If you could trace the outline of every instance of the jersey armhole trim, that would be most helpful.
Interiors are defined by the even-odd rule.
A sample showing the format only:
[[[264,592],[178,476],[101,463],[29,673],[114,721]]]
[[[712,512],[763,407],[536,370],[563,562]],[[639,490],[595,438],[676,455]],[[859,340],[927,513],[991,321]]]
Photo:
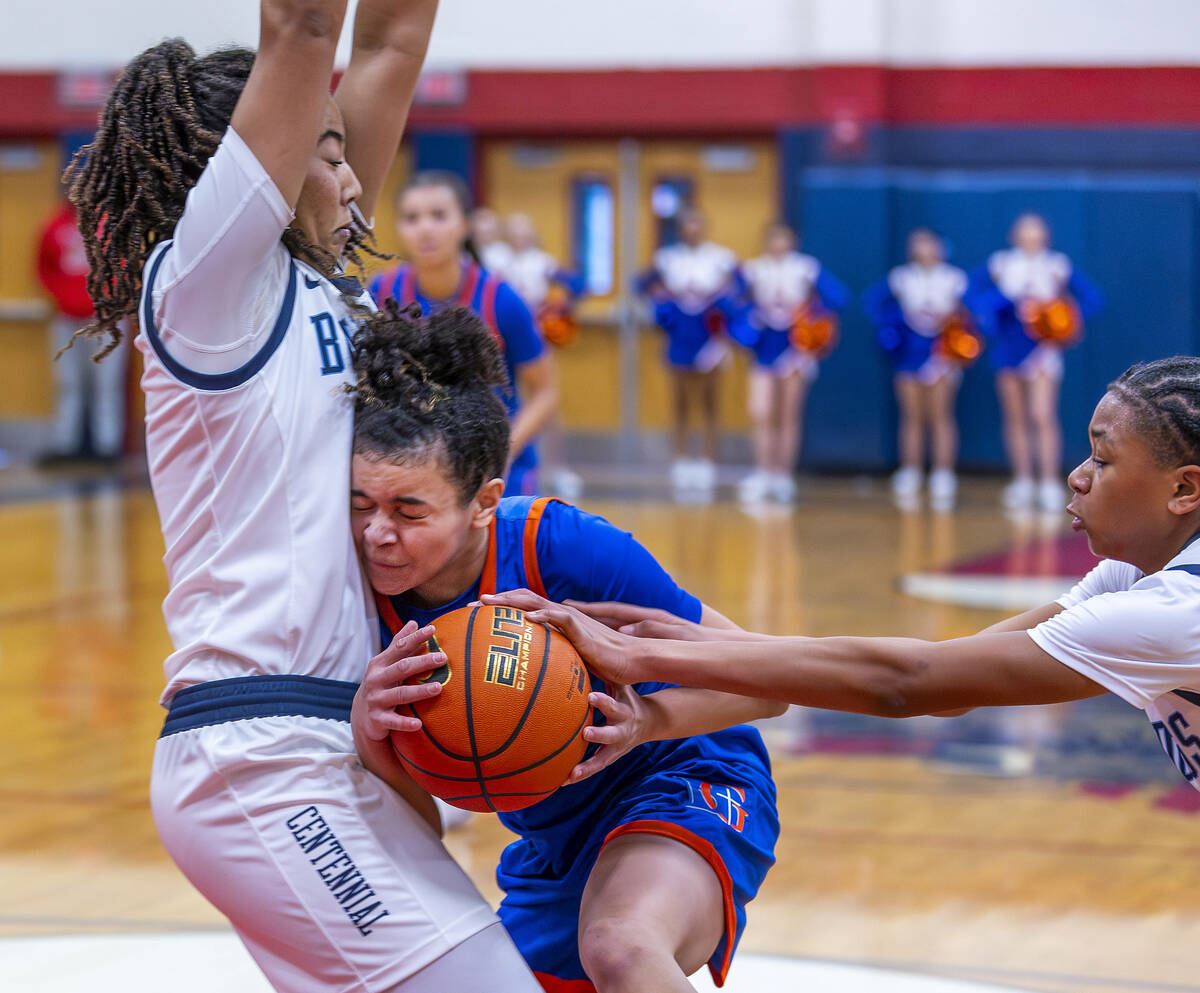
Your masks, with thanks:
[[[153,316],[153,285],[160,266],[172,244],[167,242],[152,264],[144,286],[142,329],[155,354],[166,370],[178,381],[194,389],[209,392],[228,391],[244,384],[261,370],[281,344],[289,327],[297,293],[298,271],[294,262],[290,263],[288,285],[274,326],[264,345],[243,365],[226,373],[211,374],[198,372],[189,368],[170,355],[160,337]]]

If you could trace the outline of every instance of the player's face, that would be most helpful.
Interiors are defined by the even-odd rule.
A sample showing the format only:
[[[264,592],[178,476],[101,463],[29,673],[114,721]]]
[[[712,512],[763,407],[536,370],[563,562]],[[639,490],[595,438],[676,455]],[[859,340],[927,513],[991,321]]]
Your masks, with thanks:
[[[440,460],[434,456],[403,464],[372,460],[356,454],[352,463],[351,516],[353,535],[368,578],[374,590],[392,596],[422,589],[457,571],[471,572],[469,560],[476,550],[473,501],[463,507],[458,489],[446,479]],[[464,578],[462,588],[448,595],[449,600],[470,586],[477,575]]]
[[[443,186],[429,186],[409,189],[401,198],[398,220],[398,231],[408,257],[418,267],[440,265],[459,256],[467,234],[467,220],[452,190]]]
[[[341,256],[353,231],[353,218],[349,207],[362,193],[356,174],[345,160],[345,128],[340,110],[331,98],[327,104],[321,137],[310,163],[296,207],[294,225],[299,228],[310,242],[337,257]]]
[[[1073,515],[1072,528],[1087,534],[1091,551],[1099,556],[1137,564],[1150,552],[1156,551],[1162,535],[1172,527],[1175,519],[1166,507],[1175,490],[1175,470],[1158,465],[1149,446],[1136,428],[1133,414],[1127,405],[1110,393],[1099,402],[1089,426],[1093,454],[1069,474],[1068,482],[1074,494],[1066,510]]]
[[[704,217],[696,210],[686,210],[680,218],[679,227],[680,239],[689,246],[697,246],[703,241],[706,231]]]

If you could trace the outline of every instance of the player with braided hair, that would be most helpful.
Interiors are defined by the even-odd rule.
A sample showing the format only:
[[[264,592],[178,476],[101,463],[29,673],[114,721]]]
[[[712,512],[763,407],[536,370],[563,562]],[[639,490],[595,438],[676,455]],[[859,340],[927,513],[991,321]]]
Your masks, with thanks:
[[[145,370],[147,454],[164,537],[170,590],[163,609],[175,650],[165,663],[167,716],[155,753],[150,799],[161,839],[181,870],[230,921],[275,988],[292,993],[338,990],[440,993],[487,986],[528,993],[538,986],[489,906],[440,844],[436,809],[427,794],[402,778],[384,782],[361,765],[349,720],[357,684],[379,647],[378,628],[350,531],[347,501],[354,410],[351,338],[371,303],[341,271],[371,246],[366,224],[396,151],[433,25],[437,0],[358,0],[349,65],[332,97],[329,89],[348,0],[262,0],[259,50],[226,49],[199,58],[183,40],[166,41],[131,60],[103,112],[97,137],[70,168],[71,191],[88,245],[96,333],[118,348],[123,318],[137,312]],[[382,653],[419,670],[429,657],[409,658],[423,641],[410,628]]]
[[[1186,780],[1200,790],[1200,498],[1200,358],[1180,356],[1134,366],[1112,383],[1094,411],[1089,428],[1092,452],[1068,477],[1074,530],[1086,533],[1092,551],[1104,560],[1059,600],[993,625],[974,636],[934,643],[908,638],[785,638],[712,631],[620,604],[594,604],[580,611],[547,603],[527,592],[484,599],[528,609],[541,605],[528,619],[553,623],[565,630],[595,672],[622,682],[657,678],[813,706],[893,717],[954,712],[975,707],[1055,703],[1112,693],[1145,711],[1163,748]]]

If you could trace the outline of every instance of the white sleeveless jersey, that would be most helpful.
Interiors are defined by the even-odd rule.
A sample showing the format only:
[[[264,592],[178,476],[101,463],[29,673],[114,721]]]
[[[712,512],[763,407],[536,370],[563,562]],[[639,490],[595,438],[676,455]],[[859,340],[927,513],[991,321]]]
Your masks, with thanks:
[[[506,242],[497,240],[480,247],[478,250],[482,267],[489,273],[498,277],[504,281],[508,281],[508,269],[513,257],[513,250]]]
[[[1058,602],[1067,609],[1028,632],[1030,637],[1047,653],[1145,712],[1163,748],[1192,787],[1200,789],[1200,540],[1195,539],[1161,570],[1147,576],[1130,564],[1105,559]]]
[[[1012,301],[1031,300],[1041,302],[1048,302],[1060,296],[1071,276],[1072,265],[1069,259],[1061,253],[1046,250],[1032,255],[1018,249],[1011,249],[994,252],[988,259],[988,271],[999,290]]]
[[[736,256],[728,249],[709,241],[693,247],[681,243],[658,250],[653,257],[654,266],[667,290],[684,313],[695,315],[702,313],[724,292],[737,265]]]
[[[504,272],[504,278],[532,311],[536,312],[546,299],[554,276],[560,267],[552,255],[535,247],[524,250],[512,252]]]
[[[959,308],[968,283],[967,276],[963,270],[943,262],[929,267],[914,263],[909,263],[892,269],[888,276],[888,287],[899,304],[908,325],[915,331],[927,337],[933,337],[939,334],[946,319]]]
[[[809,300],[820,272],[820,263],[812,256],[793,251],[779,257],[765,255],[746,261],[742,269],[759,316],[765,325],[778,330],[784,330],[790,327],[795,317],[795,312]]]
[[[247,675],[291,673],[357,681],[378,645],[377,625],[351,537],[348,497],[354,402],[343,387],[353,382],[350,347],[351,317],[340,291],[310,267],[291,258],[278,239],[291,216],[286,202],[245,143],[230,129],[193,190],[172,241],[156,248],[146,264],[138,346],[145,355],[147,454],[166,547],[164,560],[171,586],[163,610],[175,651],[167,658],[164,702],[183,686],[202,681]]]

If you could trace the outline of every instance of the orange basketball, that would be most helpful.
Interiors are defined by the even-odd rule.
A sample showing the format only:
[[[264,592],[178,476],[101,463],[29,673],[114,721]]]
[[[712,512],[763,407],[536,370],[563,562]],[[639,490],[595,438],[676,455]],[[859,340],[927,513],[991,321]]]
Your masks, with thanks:
[[[391,744],[408,773],[426,790],[456,806],[474,811],[509,811],[526,807],[548,796],[562,785],[587,748],[581,730],[592,722],[589,673],[568,640],[547,626],[530,624],[518,608],[471,605],[438,617],[429,649],[446,653],[447,663],[416,681],[439,680],[444,688],[438,696],[400,709],[423,721],[420,732],[391,732]]]

